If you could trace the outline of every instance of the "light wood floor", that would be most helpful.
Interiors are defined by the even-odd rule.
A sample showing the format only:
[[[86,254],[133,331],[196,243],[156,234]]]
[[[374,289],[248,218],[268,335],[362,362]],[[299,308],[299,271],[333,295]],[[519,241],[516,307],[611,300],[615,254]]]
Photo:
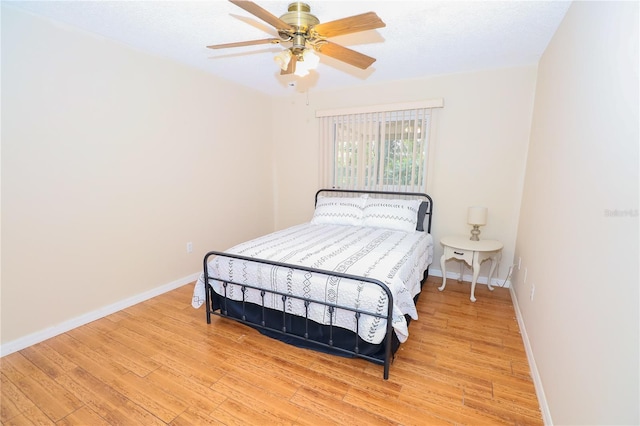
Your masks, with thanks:
[[[207,326],[203,308],[196,310],[190,306],[193,285],[183,287],[2,358],[0,362],[1,384],[1,424],[120,425],[282,424],[309,425],[334,424],[368,425],[385,424],[420,425],[457,424],[543,424],[508,289],[497,289],[491,294],[485,286],[477,286],[477,303],[469,302],[469,284],[450,280],[444,292],[436,291],[441,279],[429,277],[418,305],[420,319],[410,324],[410,339],[399,349],[387,382],[382,379],[382,367],[365,361],[341,358],[292,347],[268,338],[247,327],[217,317]]]

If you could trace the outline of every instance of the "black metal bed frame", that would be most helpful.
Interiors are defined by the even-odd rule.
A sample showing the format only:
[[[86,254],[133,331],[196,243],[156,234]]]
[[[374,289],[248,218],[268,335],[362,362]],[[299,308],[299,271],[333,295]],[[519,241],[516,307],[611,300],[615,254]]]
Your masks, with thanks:
[[[206,314],[207,323],[211,324],[211,314],[234,320],[266,332],[287,337],[296,341],[304,342],[311,341],[315,347],[330,349],[332,353],[361,358],[383,366],[383,376],[385,380],[389,378],[389,370],[393,355],[392,348],[393,326],[392,328],[393,295],[386,285],[375,279],[297,265],[215,251],[208,251],[203,260],[203,268],[205,280]],[[380,287],[387,296],[387,313],[381,314],[339,304],[316,300],[229,280],[223,280],[209,275],[208,262],[212,256],[217,256],[263,264],[332,277],[348,279],[354,282],[364,282]],[[386,321],[386,332],[384,340],[384,355],[382,359],[362,353],[359,344],[360,339],[358,334],[359,320],[364,314]],[[425,214],[424,232],[430,233],[433,210],[432,198],[428,195],[421,193],[329,189],[320,189],[315,196],[316,205],[320,193],[342,194],[344,196],[359,194],[377,195],[383,197],[423,198],[428,204]],[[356,327],[352,349],[336,346],[333,340],[334,330],[333,319],[335,310],[351,311],[354,315]],[[328,308],[330,321],[328,327],[329,332],[328,341],[312,340],[309,335],[309,322],[313,323],[312,327],[319,324],[309,318],[309,309],[312,304],[317,304]],[[304,334],[294,334],[287,326],[289,317],[295,316],[284,312],[288,298],[302,301],[305,307],[305,318],[298,317],[304,324]],[[277,295],[282,301],[282,311],[278,311],[282,317],[282,321],[277,328],[267,323],[267,316],[273,311],[265,306],[264,298],[266,294]],[[255,306],[255,304],[246,300],[248,291],[259,291],[261,300],[259,320],[251,319],[247,316],[248,305]],[[227,296],[228,284],[238,285],[242,293],[242,301],[230,300]],[[216,280],[222,282],[223,295],[216,294],[208,280]],[[235,314],[231,315],[229,311],[229,304],[233,304]],[[426,269],[423,279],[429,274]]]

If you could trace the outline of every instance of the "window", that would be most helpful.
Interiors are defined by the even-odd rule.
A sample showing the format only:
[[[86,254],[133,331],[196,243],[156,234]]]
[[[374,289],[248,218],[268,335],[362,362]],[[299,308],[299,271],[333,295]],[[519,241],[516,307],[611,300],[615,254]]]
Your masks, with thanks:
[[[371,107],[361,111],[353,110],[318,112],[320,120],[320,132],[323,184],[329,187],[349,189],[387,190],[407,192],[426,192],[428,156],[432,117],[431,108],[442,106],[442,99],[428,103],[421,103],[418,108],[415,104],[401,106]]]

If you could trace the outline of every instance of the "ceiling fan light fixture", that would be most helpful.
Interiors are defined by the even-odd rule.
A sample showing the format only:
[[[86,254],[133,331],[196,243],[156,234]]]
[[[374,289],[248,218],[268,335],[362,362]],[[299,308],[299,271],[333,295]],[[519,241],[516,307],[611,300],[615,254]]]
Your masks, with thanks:
[[[299,77],[304,77],[309,74],[309,70],[305,67],[304,66],[300,66],[302,62],[298,62],[296,68],[293,74]]]
[[[287,49],[280,52],[274,57],[274,61],[277,63],[282,70],[287,70],[292,55],[290,50],[288,49]]]
[[[320,61],[320,59],[318,55],[317,56],[313,50],[314,49],[308,49],[304,51],[303,56],[303,62],[307,65],[307,69],[315,69],[318,65]]]
[[[298,59],[294,73],[296,76],[303,77],[309,74],[309,71],[315,69],[319,63],[320,59],[314,52],[313,49],[306,49],[303,54],[298,56]]]

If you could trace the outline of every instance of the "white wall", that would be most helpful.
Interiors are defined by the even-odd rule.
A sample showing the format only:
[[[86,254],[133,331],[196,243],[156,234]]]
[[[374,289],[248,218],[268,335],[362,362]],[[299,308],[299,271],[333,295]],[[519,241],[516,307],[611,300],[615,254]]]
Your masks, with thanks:
[[[483,205],[489,208],[488,224],[481,229],[481,238],[495,238],[504,242],[503,260],[498,274],[503,282],[513,258],[526,154],[535,88],[536,66],[505,69],[442,76],[327,92],[303,94],[275,102],[274,127],[276,135],[275,146],[277,200],[276,229],[310,220],[313,212],[313,195],[320,186],[318,178],[318,131],[315,115],[316,110],[444,98],[444,108],[436,111],[437,137],[432,143],[430,165],[432,178],[428,183],[427,191],[433,196],[435,209],[433,231],[436,240],[445,235],[469,235],[470,228],[466,223],[467,206]],[[435,253],[436,261],[430,271],[436,275],[440,272],[439,258],[442,254],[442,246],[436,242]],[[484,263],[480,276],[488,275],[488,263]],[[450,267],[455,273],[459,271],[459,264],[451,262]]]
[[[262,113],[272,105],[268,97],[197,71],[70,28],[37,18],[2,4],[2,344],[8,343],[199,272],[203,255],[208,249],[225,249],[238,242],[273,230],[272,152],[270,116]],[[194,253],[187,255],[185,243],[193,242]]]
[[[639,424],[639,331],[638,170],[639,148],[638,2],[574,2],[540,61],[531,134],[515,256],[522,258],[522,268],[514,277],[514,288],[548,405],[547,420],[557,424]],[[622,211],[625,216],[610,216],[608,211]],[[532,286],[536,291],[531,301]]]

